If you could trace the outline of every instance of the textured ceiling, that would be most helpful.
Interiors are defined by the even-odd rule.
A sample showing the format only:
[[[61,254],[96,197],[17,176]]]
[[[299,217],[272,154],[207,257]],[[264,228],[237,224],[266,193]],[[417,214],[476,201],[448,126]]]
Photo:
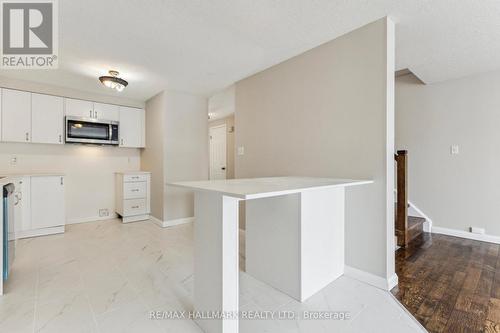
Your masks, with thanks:
[[[131,84],[122,94],[127,97],[144,101],[164,88],[208,95],[225,87],[236,81],[266,68],[386,15],[390,16],[397,22],[397,69],[409,68],[427,84],[500,68],[500,1],[494,0],[279,0],[147,0],[59,0],[60,48],[60,69],[47,71],[1,70],[0,75],[70,87],[93,92],[115,94],[101,87],[96,78],[110,69],[118,69]]]

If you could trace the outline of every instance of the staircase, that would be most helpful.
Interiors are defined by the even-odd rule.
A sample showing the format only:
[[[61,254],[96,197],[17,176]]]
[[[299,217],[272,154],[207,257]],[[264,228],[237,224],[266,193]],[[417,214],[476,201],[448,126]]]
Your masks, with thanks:
[[[406,150],[399,150],[395,155],[397,178],[397,201],[395,209],[395,232],[397,239],[397,245],[401,247],[407,247],[410,242],[421,235],[423,234],[424,228],[425,218],[413,216],[408,216],[408,154]]]

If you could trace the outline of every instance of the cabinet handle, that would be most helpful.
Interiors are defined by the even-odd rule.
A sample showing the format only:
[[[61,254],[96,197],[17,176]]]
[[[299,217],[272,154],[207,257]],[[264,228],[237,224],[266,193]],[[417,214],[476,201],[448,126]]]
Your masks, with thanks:
[[[95,111],[94,114],[94,118],[97,119],[97,111]]]
[[[133,209],[138,209],[140,207],[138,206],[132,206]]]
[[[89,113],[89,117],[92,118],[92,110],[90,110]]]
[[[62,143],[62,136],[63,135],[59,134],[59,143]]]
[[[25,135],[26,141],[29,141],[29,132],[26,132]]]
[[[63,177],[60,177],[60,184],[63,185],[64,185]]]
[[[140,190],[138,189],[133,189],[130,191],[134,192],[138,192]]]
[[[124,141],[122,137],[121,142],[121,144],[122,146]]]

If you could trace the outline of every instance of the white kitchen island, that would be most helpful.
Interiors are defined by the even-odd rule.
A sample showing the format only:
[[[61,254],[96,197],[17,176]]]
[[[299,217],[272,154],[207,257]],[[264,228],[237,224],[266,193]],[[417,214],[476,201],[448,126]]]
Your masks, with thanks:
[[[194,302],[195,316],[222,317],[217,319],[197,319],[197,323],[208,333],[238,333],[238,278],[239,270],[238,237],[239,233],[238,220],[239,201],[246,200],[246,272],[300,301],[304,301],[343,274],[344,268],[344,197],[345,187],[373,183],[368,180],[359,180],[295,177],[271,177],[265,178],[182,182],[168,184],[195,190],[195,201],[194,246],[195,250],[194,285]]]

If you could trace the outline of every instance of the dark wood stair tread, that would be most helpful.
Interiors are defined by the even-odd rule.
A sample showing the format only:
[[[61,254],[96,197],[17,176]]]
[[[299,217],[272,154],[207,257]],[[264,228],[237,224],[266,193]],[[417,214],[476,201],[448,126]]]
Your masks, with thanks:
[[[410,229],[419,228],[421,225],[422,227],[425,221],[426,221],[425,218],[412,216],[408,216],[408,229]]]

